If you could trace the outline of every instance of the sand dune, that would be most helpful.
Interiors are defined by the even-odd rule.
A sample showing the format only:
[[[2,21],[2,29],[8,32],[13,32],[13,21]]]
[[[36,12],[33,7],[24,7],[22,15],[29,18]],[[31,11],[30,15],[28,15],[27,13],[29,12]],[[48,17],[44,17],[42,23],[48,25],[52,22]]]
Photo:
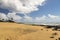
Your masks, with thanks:
[[[0,22],[0,40],[60,40],[57,38],[60,38],[60,31],[52,31],[52,29],[48,29],[43,26],[35,26],[23,24],[12,23],[4,22]]]

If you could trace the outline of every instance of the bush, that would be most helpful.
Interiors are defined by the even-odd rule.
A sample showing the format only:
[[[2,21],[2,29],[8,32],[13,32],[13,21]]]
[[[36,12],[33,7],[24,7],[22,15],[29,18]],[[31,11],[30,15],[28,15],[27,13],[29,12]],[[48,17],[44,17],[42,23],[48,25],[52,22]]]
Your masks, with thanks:
[[[14,22],[13,19],[14,18],[10,18],[10,19],[6,21],[8,22]]]

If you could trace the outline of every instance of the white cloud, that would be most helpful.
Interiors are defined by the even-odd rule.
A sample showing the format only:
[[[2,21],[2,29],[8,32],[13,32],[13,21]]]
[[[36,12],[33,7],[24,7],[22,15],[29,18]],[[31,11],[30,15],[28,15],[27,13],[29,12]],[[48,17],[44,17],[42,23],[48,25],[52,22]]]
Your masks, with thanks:
[[[28,13],[29,15],[30,12],[39,10],[38,6],[42,6],[43,4],[46,0],[0,0],[0,8],[5,9],[9,9],[7,10],[12,11],[12,13],[8,13],[6,16],[4,13],[0,13],[0,18],[5,19],[5,20],[11,18],[15,19],[14,20],[14,21],[23,19],[25,21],[36,22],[40,22],[53,21],[51,22],[55,21],[54,22],[58,20],[59,21],[60,20],[60,16],[59,16],[48,14],[48,16],[42,15],[44,16],[39,17],[35,17],[35,19],[29,16],[25,15],[24,17],[21,17],[15,14],[18,12],[19,13],[24,13],[24,14]],[[10,18],[7,18],[8,17]]]
[[[12,13],[8,13],[7,15],[3,13],[0,13],[0,20],[4,19],[4,21],[9,20],[10,20],[12,17],[14,21],[17,22],[21,20],[23,20],[23,22],[30,22],[35,23],[33,22],[38,23],[42,23],[51,22],[55,22],[53,23],[58,22],[60,21],[60,16],[52,15],[53,14],[48,14],[48,16],[44,15],[40,17],[36,17],[34,18],[27,15],[25,15],[22,17],[21,17],[15,14],[17,13],[14,12]]]
[[[48,17],[52,19],[60,18],[58,17],[60,16],[56,16],[54,15],[48,14]]]
[[[27,22],[32,22],[33,18],[29,16],[25,15],[23,18],[24,21]]]
[[[44,0],[1,0],[0,3],[0,8],[7,9],[11,10],[10,11],[23,13],[29,13],[33,11],[37,11],[38,9],[39,4],[41,6],[44,4],[42,3],[46,1]]]
[[[19,17],[21,16],[16,15],[16,13],[21,13],[25,14],[28,13],[28,14],[32,12],[32,11],[36,11],[39,10],[38,6],[42,6],[43,4],[46,0],[0,0],[0,8],[5,9],[7,9],[12,12],[12,13],[9,12],[7,15],[8,19],[14,18],[13,19],[14,21],[19,20],[23,18],[24,21],[30,21],[30,22],[34,19],[31,17],[26,15],[23,17]],[[13,13],[13,12],[14,12],[15,13]]]
[[[43,23],[47,23],[51,22],[56,23],[54,22],[59,22],[60,18],[60,16],[53,15],[51,14],[46,15],[48,16],[44,15],[40,17],[35,17],[34,22]]]
[[[35,20],[35,22],[41,22],[45,21],[47,17],[44,15],[40,17],[36,17]]]
[[[17,13],[12,12],[14,13],[8,13],[7,15],[3,13],[0,13],[0,20],[7,21],[7,20],[11,20],[12,17],[14,19],[12,20],[16,22],[21,20],[23,18],[17,15],[15,14]]]
[[[5,19],[2,21],[4,21],[8,20],[7,16],[3,13],[0,13],[0,20]]]
[[[52,15],[53,14],[48,14],[48,16],[51,22],[59,22],[60,18],[60,16]]]
[[[10,20],[11,20],[12,17],[13,19],[13,21],[17,21],[22,19],[23,18],[17,15],[15,14],[17,13],[12,12],[14,13],[8,13],[8,15],[7,15]]]

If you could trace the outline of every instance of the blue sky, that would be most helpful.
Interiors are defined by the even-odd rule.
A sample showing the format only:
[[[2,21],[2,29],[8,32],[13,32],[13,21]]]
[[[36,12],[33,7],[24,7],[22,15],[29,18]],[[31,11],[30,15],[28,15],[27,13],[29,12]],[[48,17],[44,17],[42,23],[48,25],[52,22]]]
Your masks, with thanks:
[[[56,15],[60,16],[60,0],[47,0],[45,4],[46,5],[42,5],[44,6],[39,7],[39,11],[36,11],[35,13],[35,11],[30,14],[30,16],[34,16],[32,17],[37,16],[38,16],[50,14]]]
[[[51,22],[54,21],[54,22],[60,22],[59,20],[60,20],[60,0],[45,0],[44,3],[42,6],[40,5],[40,6],[38,6],[38,8],[40,10],[34,11],[37,7],[35,9],[33,9],[35,6],[33,5],[29,7],[30,9],[29,11],[24,11],[25,9],[23,9],[23,7],[22,8],[23,10],[22,10],[22,12],[25,12],[26,15],[26,12],[29,12],[27,15],[27,16],[25,16],[22,14],[20,9],[18,11],[20,11],[20,13],[17,13],[18,16],[22,16],[20,18],[24,16],[24,18],[23,18],[21,20],[24,19],[24,20],[27,19],[26,21],[28,20],[29,22],[31,22],[31,20],[33,19],[33,20],[36,20],[38,23],[39,21],[42,22],[43,21],[44,22],[45,21],[45,22]],[[14,6],[10,7],[10,6],[8,6],[5,4],[5,5],[3,5],[4,3],[0,3],[0,4],[2,4],[3,6],[2,7],[0,7],[0,13],[3,13],[7,15],[10,12],[9,9],[12,9],[13,12],[16,11],[15,8],[14,8],[15,4],[13,4]],[[43,0],[40,0],[41,3],[40,4],[42,4]],[[26,4],[29,5],[28,0]],[[34,6],[31,11],[31,7]],[[33,3],[33,1],[30,2]],[[9,5],[7,1],[7,4]],[[35,5],[38,5],[38,4],[35,4]],[[13,0],[12,2],[14,2]],[[25,2],[23,1],[23,3]],[[27,8],[26,10],[28,10]],[[36,0],[38,2],[39,0],[38,1]],[[11,13],[14,14],[14,13]],[[6,8],[8,8],[6,9]],[[32,19],[30,20],[30,19]],[[48,19],[46,20],[46,19]],[[17,0],[16,0],[17,1]],[[19,1],[19,0],[18,1]],[[25,1],[26,1],[26,0]],[[42,2],[41,2],[42,1]],[[18,4],[18,3],[17,3]],[[28,4],[27,3],[28,3]],[[6,6],[5,6],[6,5]],[[19,5],[18,5],[19,6]],[[3,7],[4,6],[4,7]],[[27,6],[28,7],[28,6]],[[6,8],[5,8],[6,7]],[[29,19],[29,20],[28,19]],[[49,21],[48,21],[49,20]]]

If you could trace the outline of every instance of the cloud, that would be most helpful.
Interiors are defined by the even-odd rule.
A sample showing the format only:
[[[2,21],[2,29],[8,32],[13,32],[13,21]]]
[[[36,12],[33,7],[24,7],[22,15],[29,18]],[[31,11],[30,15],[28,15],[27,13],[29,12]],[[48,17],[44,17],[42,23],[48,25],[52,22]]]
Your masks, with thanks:
[[[34,22],[39,23],[48,23],[53,22],[51,23],[59,22],[60,18],[60,16],[52,15],[53,14],[49,14],[46,16],[47,15],[43,15],[40,17],[35,17]]]
[[[7,14],[1,13],[0,14],[0,20],[5,19],[2,21],[4,21],[8,20],[7,16],[5,15]]]
[[[32,22],[33,20],[33,18],[27,15],[26,14],[23,18],[25,19],[22,19],[26,22]]]
[[[9,19],[13,18],[14,20],[14,21],[23,19],[21,18],[23,17],[20,17],[19,15],[15,15],[18,13],[22,14],[20,13],[27,14],[28,14],[32,12],[33,11],[38,11],[39,10],[38,6],[42,6],[43,4],[46,0],[0,0],[0,8],[4,9],[8,9],[9,11],[9,13],[7,15],[3,14],[9,18],[7,19]],[[32,21],[32,17],[28,16],[25,15],[23,18],[24,22],[25,21]],[[14,12],[14,13],[13,14],[13,12]]]
[[[48,16],[51,22],[59,22],[60,18],[60,16],[49,14],[48,15]]]
[[[10,21],[12,17],[13,19],[13,21],[19,21],[23,18],[17,15],[16,14],[15,12],[11,13],[8,13],[7,15]]]
[[[38,7],[38,6],[42,6],[43,4],[46,0],[1,0],[0,3],[0,8],[7,9],[10,11],[15,12],[26,13],[30,13],[30,12],[39,10]]]
[[[54,15],[48,14],[48,17],[52,19],[60,18],[58,17],[60,16],[56,16]]]
[[[52,22],[55,23],[55,22],[59,22],[60,18],[60,16],[55,16],[57,15],[48,14],[47,16],[45,15],[41,15],[43,16],[33,18],[33,17],[26,15],[25,15],[22,17],[15,14],[17,13],[13,12],[12,13],[8,13],[7,15],[3,13],[0,13],[0,20],[5,19],[3,21],[11,20],[12,17],[13,19],[13,21],[18,22],[20,22],[20,20],[24,20],[22,21],[25,22],[36,23],[37,24],[38,23],[39,24]]]
[[[40,17],[36,17],[35,19],[35,22],[44,22],[45,21],[47,17],[44,15]]]
[[[12,17],[14,19],[12,20],[16,22],[21,20],[23,18],[17,15],[15,14],[17,13],[12,12],[14,13],[8,13],[7,15],[3,13],[0,13],[0,20],[7,21],[7,20],[11,20]]]

